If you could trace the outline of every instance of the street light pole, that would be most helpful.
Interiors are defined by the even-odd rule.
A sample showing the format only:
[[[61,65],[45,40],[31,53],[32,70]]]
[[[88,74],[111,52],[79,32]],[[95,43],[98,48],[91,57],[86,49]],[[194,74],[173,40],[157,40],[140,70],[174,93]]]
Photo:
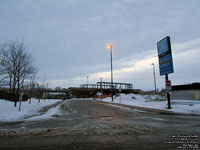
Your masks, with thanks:
[[[155,68],[154,63],[152,63],[153,69],[154,81],[155,93],[156,94],[157,93],[156,90],[156,81],[155,72]]]
[[[112,97],[112,103],[113,101],[113,73],[112,60],[112,45],[111,44],[107,44],[106,47],[110,49],[110,53],[111,65],[111,83]]]
[[[87,89],[88,87],[88,79],[89,77],[87,75]]]
[[[103,99],[103,95],[102,82],[102,76],[100,79],[100,83],[101,95],[102,101]]]

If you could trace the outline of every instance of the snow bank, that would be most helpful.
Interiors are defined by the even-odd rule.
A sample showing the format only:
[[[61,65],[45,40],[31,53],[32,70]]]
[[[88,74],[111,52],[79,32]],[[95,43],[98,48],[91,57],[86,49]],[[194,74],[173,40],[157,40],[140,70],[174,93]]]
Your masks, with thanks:
[[[28,101],[24,102],[21,103],[21,109],[19,112],[19,103],[17,103],[17,107],[14,107],[14,103],[9,101],[7,101],[0,99],[0,121],[3,122],[23,121],[27,118],[29,118],[28,120],[41,119],[48,118],[52,116],[54,114],[58,112],[58,108],[52,108],[47,111],[44,115],[42,115],[38,112],[44,107],[47,106],[52,105],[62,100],[45,100],[41,99],[39,104],[37,99],[32,99],[30,105]],[[41,117],[37,117],[37,115],[40,115],[40,116]],[[30,118],[32,116],[35,116],[35,119],[34,117]]]
[[[200,115],[200,101],[194,100],[171,100],[171,105],[172,109],[169,110],[167,101],[162,97],[157,95],[149,95],[131,94],[122,94],[119,96],[114,96],[114,98],[113,102],[116,103],[120,103],[128,105],[143,107],[150,108],[158,109],[163,110],[175,112],[177,113],[190,114]],[[109,97],[104,99],[102,100],[104,101],[111,102],[111,98]],[[99,99],[97,100],[101,100],[103,99]]]

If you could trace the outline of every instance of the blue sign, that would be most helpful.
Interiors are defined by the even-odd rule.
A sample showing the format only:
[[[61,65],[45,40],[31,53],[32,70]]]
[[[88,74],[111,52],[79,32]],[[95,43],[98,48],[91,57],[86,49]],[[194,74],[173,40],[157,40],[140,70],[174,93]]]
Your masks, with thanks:
[[[160,75],[164,75],[169,74],[174,72],[173,65],[173,61],[172,57],[171,48],[170,37],[168,36],[166,37],[157,43],[158,55],[159,61]]]
[[[168,44],[169,40],[167,37],[163,39],[157,43],[158,53],[159,56],[166,53],[166,52],[170,51],[170,48]]]

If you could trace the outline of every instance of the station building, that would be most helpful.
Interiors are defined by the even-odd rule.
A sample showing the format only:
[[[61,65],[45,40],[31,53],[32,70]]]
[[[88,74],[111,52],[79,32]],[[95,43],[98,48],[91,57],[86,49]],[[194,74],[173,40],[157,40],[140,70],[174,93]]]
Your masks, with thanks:
[[[171,97],[172,101],[173,99],[180,100],[200,100],[200,83],[191,83],[193,84],[178,85],[172,86]]]

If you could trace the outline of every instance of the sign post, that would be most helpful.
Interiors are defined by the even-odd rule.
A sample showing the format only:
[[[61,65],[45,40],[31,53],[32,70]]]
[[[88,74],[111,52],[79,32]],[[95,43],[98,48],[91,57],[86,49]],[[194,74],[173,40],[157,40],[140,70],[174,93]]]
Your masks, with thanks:
[[[122,90],[120,85],[119,89],[120,99],[120,104],[121,102],[121,92]]]
[[[169,81],[168,76],[168,74],[173,73],[174,73],[173,63],[171,47],[170,37],[168,36],[164,38],[158,42],[157,41],[157,46],[159,62],[160,76],[165,75],[166,88],[167,92],[168,105],[168,109],[171,109],[170,97],[170,93],[169,92],[171,89],[171,81]]]
[[[23,101],[23,97],[24,93],[21,93],[19,96],[19,103],[20,101],[19,108],[19,112],[21,109],[21,102]]]
[[[168,109],[171,109],[170,94],[169,91],[167,88],[168,86],[172,86],[168,84],[170,83],[171,85],[171,81],[169,82],[168,78],[168,74],[165,75],[166,81],[166,85],[167,95],[168,105]]]

